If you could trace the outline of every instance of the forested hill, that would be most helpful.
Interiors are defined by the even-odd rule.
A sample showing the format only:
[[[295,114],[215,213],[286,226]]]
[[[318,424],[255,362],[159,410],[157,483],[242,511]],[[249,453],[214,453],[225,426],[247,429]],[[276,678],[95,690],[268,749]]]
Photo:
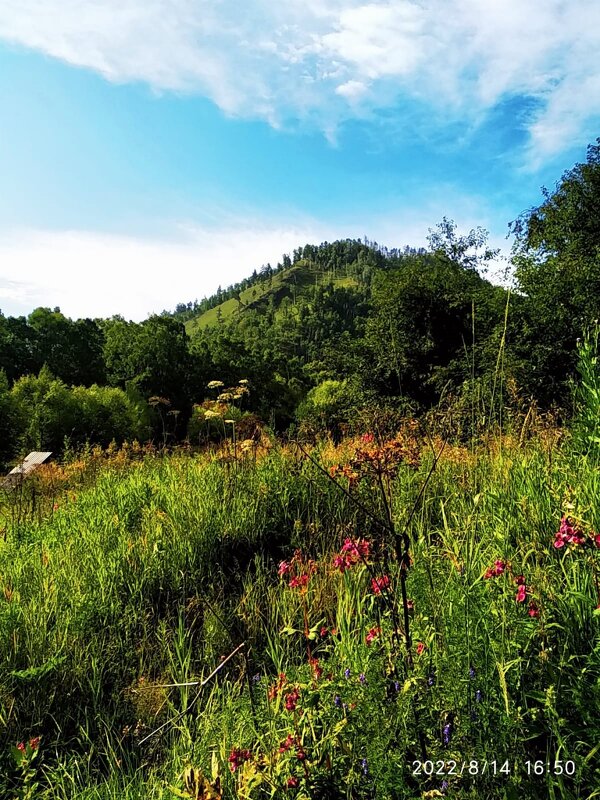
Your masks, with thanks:
[[[553,193],[547,192],[540,206],[524,214],[511,225],[516,238],[513,262],[516,289],[511,293],[485,279],[485,266],[495,254],[487,248],[485,233],[480,228],[461,238],[452,222],[445,220],[431,233],[428,249],[387,250],[373,242],[348,240],[301,247],[274,267],[267,265],[243,281],[208,298],[134,324],[121,318],[72,321],[55,309],[38,308],[27,318],[0,317],[0,460],[9,461],[28,448],[60,450],[66,440],[72,445],[152,438],[166,443],[187,438],[198,441],[207,410],[232,420],[248,413],[282,431],[292,425],[313,431],[356,424],[365,409],[419,413],[441,402],[454,405],[456,418],[476,406],[487,413],[503,414],[503,406],[535,400],[542,406],[571,407],[569,381],[576,374],[577,340],[600,315],[600,240],[596,211],[600,198],[600,145],[590,146],[587,161],[564,174]],[[224,390],[243,384],[244,391],[221,392],[221,401],[207,385],[218,380]]]

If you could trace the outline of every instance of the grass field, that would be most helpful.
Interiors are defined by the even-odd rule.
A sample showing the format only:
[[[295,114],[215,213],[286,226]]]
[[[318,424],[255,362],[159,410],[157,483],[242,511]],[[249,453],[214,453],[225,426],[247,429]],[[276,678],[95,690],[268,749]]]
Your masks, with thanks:
[[[409,425],[393,440],[379,443],[372,437],[318,446],[307,453],[277,446],[239,461],[225,451],[213,454],[95,453],[68,465],[46,467],[26,490],[3,499],[0,528],[0,796],[10,798],[422,798],[593,798],[600,787],[600,596],[600,474],[595,457],[577,455],[559,431],[543,430],[526,441],[497,436],[475,449],[424,439]],[[194,683],[207,678],[220,667],[200,691]]]

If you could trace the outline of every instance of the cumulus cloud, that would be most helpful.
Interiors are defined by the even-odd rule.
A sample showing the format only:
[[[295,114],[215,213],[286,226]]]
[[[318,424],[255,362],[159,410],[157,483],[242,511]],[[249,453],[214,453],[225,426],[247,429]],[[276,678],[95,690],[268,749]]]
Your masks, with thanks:
[[[530,119],[531,151],[548,156],[573,143],[574,132],[584,143],[600,113],[597,56],[600,45],[600,4],[595,0],[417,0],[289,0],[285,4],[264,0],[218,0],[4,0],[0,7],[0,38],[41,51],[68,63],[92,69],[115,82],[142,81],[156,89],[197,92],[209,97],[228,114],[260,117],[277,126],[298,118],[311,120],[330,133],[344,119],[360,114],[372,114],[389,105],[415,98],[446,114],[451,121],[461,117],[473,121],[507,97],[522,96],[538,100],[536,114]]]

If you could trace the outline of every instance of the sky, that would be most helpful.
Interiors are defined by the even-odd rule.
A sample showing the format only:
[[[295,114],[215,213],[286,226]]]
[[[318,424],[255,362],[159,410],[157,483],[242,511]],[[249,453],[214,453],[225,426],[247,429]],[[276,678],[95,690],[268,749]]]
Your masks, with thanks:
[[[600,3],[596,0],[280,0],[37,0],[0,1],[0,308],[5,315],[25,315],[38,306],[58,307],[71,318],[121,315],[136,320],[212,293],[304,244],[365,236],[389,247],[420,246],[443,216],[453,219],[461,232],[480,225],[490,231],[490,242],[509,254],[508,222],[542,201],[541,186],[552,188],[565,170],[586,159],[586,146],[600,136]]]

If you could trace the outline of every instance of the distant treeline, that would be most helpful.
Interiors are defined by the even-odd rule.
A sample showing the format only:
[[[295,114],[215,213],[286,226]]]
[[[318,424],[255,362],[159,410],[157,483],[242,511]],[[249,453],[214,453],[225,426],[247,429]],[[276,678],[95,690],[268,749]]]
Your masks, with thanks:
[[[145,438],[184,440],[193,405],[208,397],[207,382],[217,380],[230,387],[247,378],[250,391],[244,406],[280,430],[297,423],[313,430],[351,424],[359,408],[384,406],[417,413],[442,401],[491,414],[509,400],[570,408],[570,382],[576,373],[577,340],[600,315],[600,142],[588,148],[587,160],[565,173],[552,192],[545,190],[543,202],[514,221],[513,291],[489,283],[484,270],[494,257],[480,228],[461,238],[446,218],[431,234],[428,249],[388,250],[372,241],[348,240],[300,247],[273,268],[268,264],[243,281],[199,302],[180,304],[176,309],[134,324],[121,318],[70,320],[57,309],[39,308],[27,317],[0,317],[0,458],[7,462],[29,447],[59,449],[66,438],[73,443]],[[194,327],[190,337],[183,323],[245,293],[246,300],[237,304],[235,313],[218,314],[213,324]]]

